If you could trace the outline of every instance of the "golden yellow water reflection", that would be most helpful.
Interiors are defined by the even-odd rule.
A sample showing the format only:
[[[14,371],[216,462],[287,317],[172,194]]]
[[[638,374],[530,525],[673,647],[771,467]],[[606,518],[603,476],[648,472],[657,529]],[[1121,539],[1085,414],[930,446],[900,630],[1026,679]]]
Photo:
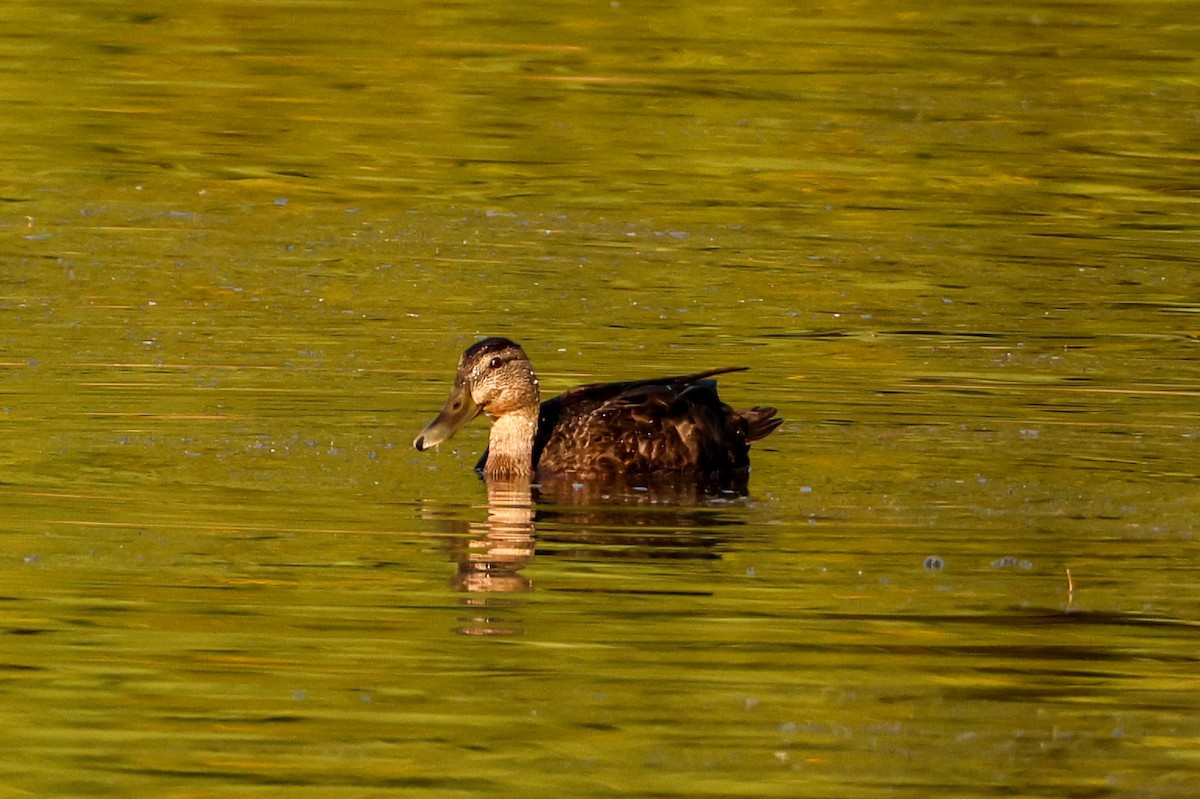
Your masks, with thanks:
[[[53,796],[902,796],[1191,796],[1197,777],[1200,424],[1197,22],[1187,4],[841,4],[804,9],[765,3],[172,3],[144,7],[69,1],[9,3],[0,23],[0,257],[0,492],[6,511],[0,574],[0,792]],[[484,334],[524,343],[549,395],[579,383],[748,365],[721,393],[732,405],[775,404],[788,424],[756,448],[748,494],[695,498],[649,492],[490,493],[471,469],[487,439],[483,423],[423,456],[408,443],[441,404],[457,353]]]

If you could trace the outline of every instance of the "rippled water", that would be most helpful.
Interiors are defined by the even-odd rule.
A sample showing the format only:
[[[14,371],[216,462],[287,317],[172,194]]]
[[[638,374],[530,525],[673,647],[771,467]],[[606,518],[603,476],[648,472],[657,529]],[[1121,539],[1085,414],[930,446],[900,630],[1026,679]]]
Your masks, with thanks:
[[[1127,796],[1192,796],[1198,765],[1200,423],[1197,24],[1186,4],[784,6],[598,4],[168,3],[142,9],[84,2],[12,3],[0,25],[0,256],[0,491],[6,510],[0,580],[0,792],[51,796]],[[525,344],[548,394],[581,383],[746,364],[752,371],[722,376],[721,396],[732,405],[775,404],[788,422],[755,450],[748,496],[584,487],[538,498],[483,484],[471,470],[487,438],[482,419],[436,452],[416,453],[409,442],[445,399],[459,351],[483,335],[507,335]]]

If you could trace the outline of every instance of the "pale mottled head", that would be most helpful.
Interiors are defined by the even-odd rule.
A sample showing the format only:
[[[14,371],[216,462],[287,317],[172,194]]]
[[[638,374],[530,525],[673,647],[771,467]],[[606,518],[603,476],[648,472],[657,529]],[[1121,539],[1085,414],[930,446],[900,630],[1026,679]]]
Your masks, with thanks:
[[[483,413],[494,419],[515,412],[531,412],[536,415],[540,400],[538,381],[528,358],[519,345],[506,338],[491,337],[472,345],[462,355],[451,394],[442,410],[414,441],[414,446],[419,450],[427,449],[448,439],[470,420]]]

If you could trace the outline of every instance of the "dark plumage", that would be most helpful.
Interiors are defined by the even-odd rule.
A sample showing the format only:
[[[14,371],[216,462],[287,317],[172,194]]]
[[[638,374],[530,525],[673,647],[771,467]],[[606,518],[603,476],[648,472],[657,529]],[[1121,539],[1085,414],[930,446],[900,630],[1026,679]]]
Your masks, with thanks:
[[[478,466],[486,477],[574,475],[589,476],[683,473],[706,479],[747,471],[749,444],[770,434],[782,423],[773,407],[757,407],[739,412],[720,401],[714,376],[746,368],[728,367],[682,376],[579,386],[539,405],[538,381],[526,355],[516,343],[504,338],[488,338],[467,349],[461,357],[453,391],[441,413],[413,442],[419,451],[442,442],[482,411],[494,420],[488,448]]]

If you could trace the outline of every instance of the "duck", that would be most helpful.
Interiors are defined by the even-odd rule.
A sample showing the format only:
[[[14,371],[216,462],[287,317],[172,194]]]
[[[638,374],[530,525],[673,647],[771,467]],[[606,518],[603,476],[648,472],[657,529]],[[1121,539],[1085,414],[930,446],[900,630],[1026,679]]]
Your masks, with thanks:
[[[476,467],[485,480],[540,479],[566,475],[576,478],[648,475],[715,479],[749,472],[749,445],[773,433],[783,422],[774,407],[757,407],[738,411],[719,400],[715,376],[744,370],[748,367],[723,367],[680,376],[581,385],[542,403],[538,379],[527,353],[514,340],[490,336],[465,349],[459,361],[453,387],[441,412],[415,437],[414,446],[420,452],[441,444],[482,413],[492,420],[488,446]]]

